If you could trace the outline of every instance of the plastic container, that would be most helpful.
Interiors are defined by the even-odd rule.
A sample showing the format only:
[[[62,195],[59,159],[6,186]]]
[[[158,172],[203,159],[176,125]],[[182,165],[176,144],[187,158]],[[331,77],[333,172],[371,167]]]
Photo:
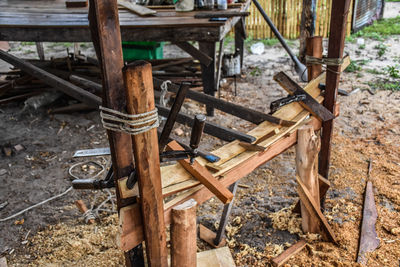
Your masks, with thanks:
[[[193,11],[194,9],[194,0],[178,0],[175,4],[175,10],[178,12],[184,12]]]
[[[214,7],[214,0],[205,0],[203,1],[204,5],[203,9],[208,10],[212,10]]]
[[[164,43],[156,42],[122,42],[123,56],[123,57],[125,61],[137,60],[144,59],[142,60],[151,59],[162,59],[163,57],[163,47]]]

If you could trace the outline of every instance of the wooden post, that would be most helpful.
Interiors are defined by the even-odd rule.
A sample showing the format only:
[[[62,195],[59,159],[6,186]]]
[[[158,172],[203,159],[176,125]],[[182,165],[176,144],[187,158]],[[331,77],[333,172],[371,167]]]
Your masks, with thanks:
[[[322,58],[323,50],[323,45],[322,40],[323,42],[323,37],[321,36],[314,36],[312,37],[308,37],[306,40],[306,55],[315,57],[316,58]],[[309,82],[320,75],[322,71],[322,65],[320,64],[312,64],[307,66],[308,74],[308,80]]]
[[[102,73],[103,93],[103,106],[123,112],[126,110],[126,97],[122,74],[123,62],[120,29],[118,13],[117,0],[90,0],[89,12],[88,14],[92,39]],[[133,170],[133,159],[131,138],[129,134],[111,131],[107,131],[113,167],[115,184],[117,188],[116,193],[118,210],[127,205],[131,204],[133,200],[125,199],[120,199],[119,191],[120,193],[118,180],[130,175]],[[125,254],[126,266],[144,266],[141,244],[139,246],[130,251]]]
[[[177,206],[175,206],[172,210],[171,243],[171,267],[178,267],[185,266],[196,267],[197,261],[197,236],[196,213],[196,209],[197,201],[191,199]]]
[[[306,39],[312,36],[313,36],[315,29],[315,4],[316,0],[303,0],[302,9],[300,28],[300,35],[299,40],[300,38],[299,58],[301,62],[305,63],[306,48],[308,47],[308,44],[306,44]]]
[[[149,266],[168,266],[167,259],[166,236],[164,218],[163,196],[162,193],[158,143],[157,128],[153,128],[145,132],[137,134],[132,136],[133,151],[135,160],[136,172],[138,179],[139,191],[144,230],[147,257]],[[123,71],[126,90],[127,102],[127,110],[129,114],[141,114],[151,111],[155,109],[151,64],[144,61],[137,61],[126,66]]]
[[[207,66],[201,63],[202,75],[203,89],[204,93],[213,96],[215,95],[215,81],[216,75],[215,71],[216,55],[216,46],[214,42],[199,42],[199,47],[200,51],[212,58],[212,62]],[[214,116],[214,109],[212,106],[206,105],[206,109],[208,117],[209,116]]]
[[[296,149],[296,165],[297,173],[300,179],[306,187],[319,207],[320,207],[319,186],[316,161],[320,146],[320,142],[319,137],[314,134],[314,128],[310,125],[304,125],[298,129],[298,139]],[[319,223],[307,210],[302,201],[301,203],[302,228],[304,232],[317,233],[319,232]]]
[[[328,49],[328,58],[342,58],[346,31],[347,17],[351,0],[336,0],[332,2],[332,6],[330,28],[330,33]],[[331,141],[333,129],[333,120],[322,123],[322,138],[319,164],[319,172],[323,177],[328,178],[330,161],[331,145]],[[324,105],[330,111],[334,113],[340,77],[341,66],[327,66],[327,72]]]

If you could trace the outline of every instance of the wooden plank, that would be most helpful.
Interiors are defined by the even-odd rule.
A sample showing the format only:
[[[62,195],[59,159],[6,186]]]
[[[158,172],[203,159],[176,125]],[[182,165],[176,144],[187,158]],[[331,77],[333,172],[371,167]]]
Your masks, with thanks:
[[[215,244],[214,241],[216,238],[216,233],[212,231],[203,225],[201,223],[199,226],[199,233],[200,239],[201,239],[206,242],[210,245],[215,248],[219,248],[225,246],[226,244],[226,240],[224,237],[218,245]]]
[[[330,111],[320,104],[302,88],[287,75],[283,72],[280,72],[274,76],[274,80],[278,82],[290,95],[294,95],[305,94],[307,99],[299,102],[302,106],[315,116],[319,118],[323,121],[331,120],[335,117]]]
[[[140,207],[138,203],[127,206],[120,209],[119,214],[119,224],[120,234],[117,240],[118,245],[121,250],[126,251],[131,250],[135,246],[141,243],[144,239],[143,230],[142,217]]]
[[[47,84],[78,100],[91,106],[97,107],[101,102],[101,98],[94,95],[78,87],[73,84],[62,79],[50,73],[45,71],[38,67],[26,61],[20,59],[4,51],[0,50],[0,58],[5,61],[12,65],[37,78]]]
[[[298,137],[296,149],[296,170],[299,177],[307,188],[317,205],[317,208],[320,209],[320,203],[319,184],[317,170],[318,166],[317,159],[320,146],[320,141],[319,137],[315,135],[313,127],[309,125],[305,125],[298,129]],[[302,230],[306,233],[319,233],[319,223],[317,219],[310,214],[302,202],[301,203]]]
[[[300,198],[301,201],[304,205],[307,210],[310,214],[312,216],[317,220],[320,222],[320,226],[322,231],[321,234],[324,238],[331,242],[336,243],[336,237],[333,231],[329,225],[328,222],[322,213],[320,209],[318,204],[315,201],[313,197],[307,188],[299,178],[300,177],[296,176],[296,179],[298,183],[298,191]]]
[[[215,72],[216,64],[216,47],[215,42],[209,41],[205,42],[199,42],[199,48],[201,52],[209,56],[213,60],[208,64],[201,64],[201,69],[203,85],[203,89],[204,93],[211,96],[215,96],[216,86],[215,88],[216,70]],[[207,116],[214,116],[214,109],[211,105],[206,105],[206,110]]]
[[[323,50],[323,43],[322,45],[323,38],[320,36],[312,36],[314,37],[310,37],[306,38],[306,55],[308,56],[312,56],[316,58],[322,58]],[[307,64],[308,73],[308,77],[309,81],[319,76],[322,72],[322,65],[318,64]]]
[[[302,239],[287,249],[278,256],[272,259],[272,262],[273,266],[277,267],[281,266],[285,263],[293,256],[302,250],[306,245],[306,241]]]
[[[88,0],[66,0],[65,3],[67,8],[76,8],[87,7],[88,5]]]
[[[204,251],[197,253],[197,267],[236,267],[230,251],[228,247],[223,247],[221,248],[214,249],[212,250]]]
[[[332,1],[332,9],[331,13],[336,15],[331,16],[330,29],[330,33],[328,49],[328,58],[342,58],[343,54],[345,38],[348,11],[349,11],[350,0],[343,0],[339,1]],[[326,85],[324,105],[329,111],[333,112],[335,109],[337,94],[337,90],[339,86],[340,72],[346,68],[343,66],[327,66],[327,70]],[[329,173],[331,146],[331,141],[333,130],[333,120],[331,120],[323,123],[320,158],[319,161],[319,173],[326,178],[328,177]]]
[[[0,260],[0,267],[7,267],[8,266],[7,262],[6,257],[1,257]]]
[[[160,165],[158,143],[157,128],[154,127],[144,132],[132,135],[132,141],[135,164],[135,168],[138,179],[140,202],[144,227],[144,231],[146,246],[146,253],[149,266],[168,266],[167,258],[166,235],[166,230],[164,220]],[[152,77],[151,64],[145,61],[137,61],[125,66],[123,72],[127,98],[127,109],[129,115],[141,114],[149,112],[155,109]]]
[[[196,160],[191,164],[189,159],[186,159],[178,161],[187,171],[197,179],[221,200],[225,204],[230,202],[233,198],[233,194],[224,186],[217,180],[214,177],[205,167],[199,164]],[[167,150],[185,150],[175,141],[171,141],[167,146]]]
[[[197,234],[196,211],[196,207],[197,203],[192,198],[184,203],[176,206],[172,209],[172,217],[171,234],[170,232],[171,240],[171,267],[175,267],[190,266],[196,267],[197,259]]]
[[[118,5],[119,5],[139,15],[144,16],[153,15],[157,13],[157,11],[151,9],[141,5],[136,4],[126,0],[118,0]]]
[[[126,98],[125,87],[123,81],[122,69],[124,65],[123,61],[122,52],[120,30],[116,0],[112,1],[100,1],[90,0],[88,17],[90,22],[91,35],[99,63],[102,72],[103,106],[126,113]],[[119,179],[130,175],[133,170],[133,158],[131,137],[127,134],[118,132],[107,131],[113,167],[114,179],[117,188],[116,193],[118,210],[122,208],[123,203],[119,196],[118,183]],[[130,266],[132,262],[143,262],[143,258],[139,256],[143,254],[141,248],[137,248],[131,253],[125,253],[126,264]],[[141,228],[134,228],[140,232],[135,233],[137,237],[143,234]],[[134,244],[130,249],[139,244]],[[132,253],[136,258],[131,258]],[[142,218],[138,216],[134,218]]]
[[[376,232],[376,224],[378,215],[375,203],[373,190],[373,186],[371,181],[367,181],[365,192],[364,206],[363,211],[363,216],[362,220],[360,238],[358,254],[357,258],[357,262],[367,266],[368,260],[366,256],[366,253],[374,251],[379,245],[380,241]]]

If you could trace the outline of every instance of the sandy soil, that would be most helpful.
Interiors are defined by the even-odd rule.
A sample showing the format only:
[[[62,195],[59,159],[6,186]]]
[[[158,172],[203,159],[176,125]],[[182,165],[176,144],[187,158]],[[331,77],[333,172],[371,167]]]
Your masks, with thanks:
[[[354,266],[357,250],[368,159],[374,160],[371,176],[374,180],[375,198],[379,215],[376,229],[382,244],[376,251],[368,255],[369,266],[398,266],[400,257],[400,181],[399,139],[400,129],[400,93],[381,90],[370,90],[369,84],[388,77],[383,70],[388,66],[399,64],[400,50],[398,37],[390,37],[383,42],[388,46],[384,55],[379,57],[375,48],[381,42],[367,39],[363,50],[357,43],[348,43],[345,50],[353,60],[369,59],[358,72],[342,74],[340,87],[349,92],[354,91],[350,96],[339,96],[341,115],[336,121],[332,155],[331,179],[332,186],[328,193],[325,213],[339,240],[338,245],[323,242],[312,236],[305,236],[309,242],[306,249],[289,261],[288,266]],[[71,157],[76,149],[104,147],[108,144],[105,133],[101,126],[97,112],[67,114],[50,116],[46,112],[51,105],[37,110],[27,109],[21,112],[25,104],[21,102],[0,106],[0,146],[13,147],[20,144],[25,148],[9,157],[1,155],[0,168],[7,171],[0,176],[0,204],[7,201],[8,205],[0,210],[0,219],[67,189],[72,183],[67,170],[76,163],[83,162],[73,172],[81,177],[91,176],[100,170],[98,166],[84,162],[89,159],[107,167],[109,157],[79,159]],[[119,266],[123,263],[122,254],[116,247],[117,216],[108,212],[100,212],[100,221],[95,225],[86,225],[74,204],[76,199],[83,199],[89,207],[91,203],[98,204],[107,197],[107,192],[73,191],[65,196],[6,222],[0,222],[0,252],[14,266]],[[288,209],[298,199],[295,181],[294,149],[290,149],[241,180],[227,232],[228,243],[238,266],[267,266],[270,260],[303,236],[299,227],[299,218]],[[272,100],[285,96],[284,92],[271,78],[278,71],[284,71],[296,78],[287,55],[277,46],[268,47],[262,56],[246,54],[243,78],[238,80],[238,95],[234,96],[231,81],[221,91],[222,98],[266,112]],[[211,199],[198,208],[198,221],[215,230],[223,207],[217,199]],[[254,126],[217,111],[215,118],[210,119],[228,127],[247,130]],[[27,58],[34,58],[35,45],[12,43],[12,53]],[[46,55],[61,55],[65,52],[67,44],[46,44]],[[224,143],[206,135],[202,142],[204,147],[209,150]],[[190,113],[204,111],[204,107],[188,100],[183,108]],[[174,56],[183,55],[175,48],[167,45],[165,54]],[[212,249],[199,239],[198,244],[199,250]],[[93,53],[92,47],[84,45],[80,48],[87,54]],[[8,69],[7,65],[1,62],[0,69]],[[380,74],[370,73],[374,69],[381,70]],[[57,105],[67,100],[62,99],[52,105]],[[180,127],[187,132],[188,128]]]

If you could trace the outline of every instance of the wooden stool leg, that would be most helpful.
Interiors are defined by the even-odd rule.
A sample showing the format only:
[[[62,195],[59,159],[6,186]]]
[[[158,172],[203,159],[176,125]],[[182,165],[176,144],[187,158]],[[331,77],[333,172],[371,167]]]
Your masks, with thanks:
[[[204,93],[213,96],[215,96],[215,81],[216,75],[215,71],[216,55],[216,47],[215,42],[199,42],[199,49],[210,57],[212,58],[212,62],[207,66],[203,64],[201,64],[202,73],[202,77],[203,87]],[[214,108],[210,106],[206,106],[207,114],[209,116],[214,116]]]

